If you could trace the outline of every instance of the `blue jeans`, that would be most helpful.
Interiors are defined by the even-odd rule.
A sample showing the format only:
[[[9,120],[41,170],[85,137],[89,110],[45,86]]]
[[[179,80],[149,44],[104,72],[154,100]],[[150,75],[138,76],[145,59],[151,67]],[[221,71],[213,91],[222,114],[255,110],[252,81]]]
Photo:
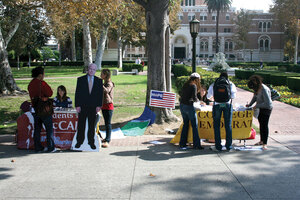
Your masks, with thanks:
[[[189,127],[189,121],[191,121],[192,128],[193,132],[193,147],[196,148],[201,147],[200,140],[198,133],[198,123],[196,113],[194,108],[193,105],[190,105],[180,104],[180,109],[183,120],[183,128],[181,133],[180,144],[179,142],[180,147],[185,147],[187,142],[188,131]]]
[[[233,111],[232,104],[226,103],[224,104],[219,104],[213,105],[213,117],[214,127],[215,145],[216,149],[221,151],[222,149],[220,131],[220,122],[222,114],[223,112],[225,131],[226,129],[226,143],[225,145],[227,150],[231,149],[232,147],[232,125],[231,127],[232,121],[232,115]]]
[[[111,120],[113,112],[113,110],[102,110],[102,114],[104,118],[105,125],[106,131],[106,136],[105,141],[109,143],[111,139],[111,131],[112,127],[111,124]]]
[[[44,124],[46,130],[47,142],[48,151],[50,151],[54,150],[55,146],[54,147],[53,132],[53,128],[52,115],[44,117],[41,117],[37,116],[34,112],[33,117],[34,115],[34,141],[35,149],[36,151],[40,151],[44,149],[41,143],[41,137],[40,133],[42,128],[42,124]]]

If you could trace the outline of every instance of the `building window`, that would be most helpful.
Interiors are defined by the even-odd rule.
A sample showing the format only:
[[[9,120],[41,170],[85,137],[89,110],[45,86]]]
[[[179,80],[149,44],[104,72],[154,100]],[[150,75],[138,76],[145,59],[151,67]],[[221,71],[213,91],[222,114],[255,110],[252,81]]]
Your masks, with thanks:
[[[224,33],[230,33],[231,32],[231,28],[224,28]]]
[[[228,15],[226,15],[226,20],[229,21],[230,20],[230,16]]]
[[[185,6],[195,6],[195,0],[185,0]],[[183,5],[183,2],[182,3]]]
[[[271,22],[259,22],[259,30],[262,32],[268,32],[268,29],[272,28],[271,27]]]
[[[192,21],[195,17],[195,15],[189,15],[188,18],[189,21]]]
[[[200,28],[200,32],[207,32],[207,28]]]
[[[183,2],[184,4],[183,0],[181,2],[181,6],[183,6]]]
[[[233,49],[233,42],[231,40],[227,40],[226,42],[225,40],[225,51],[232,51]]]
[[[216,21],[216,16],[212,16],[212,20],[215,21]]]
[[[183,19],[183,15],[179,15],[178,18],[178,19],[182,21]]]
[[[263,36],[259,38],[259,47],[260,51],[269,51],[270,49],[270,43],[271,41],[269,37],[267,36]]]
[[[213,40],[213,51],[216,51],[216,40]]]
[[[207,51],[208,51],[208,41],[206,40],[201,40],[200,43],[200,52]]]
[[[202,21],[206,21],[207,19],[207,15],[200,15],[200,20]]]

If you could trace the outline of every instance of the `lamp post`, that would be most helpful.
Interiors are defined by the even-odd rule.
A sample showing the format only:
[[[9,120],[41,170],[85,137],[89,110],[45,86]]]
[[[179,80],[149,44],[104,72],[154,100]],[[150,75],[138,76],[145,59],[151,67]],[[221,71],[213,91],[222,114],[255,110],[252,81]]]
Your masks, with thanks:
[[[192,72],[196,72],[196,38],[198,34],[200,27],[200,22],[198,20],[194,18],[191,22],[190,20],[190,31],[192,38],[193,45],[192,50]]]
[[[251,57],[250,58],[251,63],[252,61],[253,50],[251,48],[250,53]]]

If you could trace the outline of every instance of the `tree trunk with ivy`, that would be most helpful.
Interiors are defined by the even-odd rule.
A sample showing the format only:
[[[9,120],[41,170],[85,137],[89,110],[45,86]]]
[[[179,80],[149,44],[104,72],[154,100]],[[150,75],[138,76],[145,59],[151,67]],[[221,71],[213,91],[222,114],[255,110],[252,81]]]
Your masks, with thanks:
[[[146,22],[147,30],[146,34],[147,40],[148,64],[147,94],[146,97],[146,105],[149,106],[149,99],[151,90],[165,91],[170,92],[171,88],[171,74],[170,61],[169,26],[169,22],[168,9],[170,4],[170,0],[133,0],[145,8],[146,16]],[[155,123],[159,124],[165,122],[177,121],[179,119],[173,114],[172,109],[151,107],[151,109],[156,115]]]

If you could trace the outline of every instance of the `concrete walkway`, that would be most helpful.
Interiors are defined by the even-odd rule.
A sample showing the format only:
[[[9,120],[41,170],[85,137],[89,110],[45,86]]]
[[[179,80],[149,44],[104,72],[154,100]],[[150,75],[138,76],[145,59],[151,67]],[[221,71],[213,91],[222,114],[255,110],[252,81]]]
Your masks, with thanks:
[[[300,142],[298,121],[300,109],[275,101],[270,123],[269,149],[265,151],[243,151],[215,153],[209,150],[210,143],[204,143],[205,150],[191,150],[181,151],[169,142],[173,136],[169,135],[148,135],[136,137],[130,137],[120,140],[114,140],[108,149],[101,149],[99,153],[65,151],[54,153],[43,153],[37,154],[32,151],[18,150],[13,142],[13,135],[0,135],[0,199],[138,199],[213,199],[254,200],[281,199],[296,200],[300,199],[300,155],[299,146]],[[253,95],[249,92],[238,89],[238,96],[234,103],[246,104]],[[252,144],[259,139],[259,135],[255,140],[247,143]],[[238,141],[234,141],[235,145],[240,145]],[[151,144],[152,140],[159,143]],[[258,122],[254,122],[258,127]]]

